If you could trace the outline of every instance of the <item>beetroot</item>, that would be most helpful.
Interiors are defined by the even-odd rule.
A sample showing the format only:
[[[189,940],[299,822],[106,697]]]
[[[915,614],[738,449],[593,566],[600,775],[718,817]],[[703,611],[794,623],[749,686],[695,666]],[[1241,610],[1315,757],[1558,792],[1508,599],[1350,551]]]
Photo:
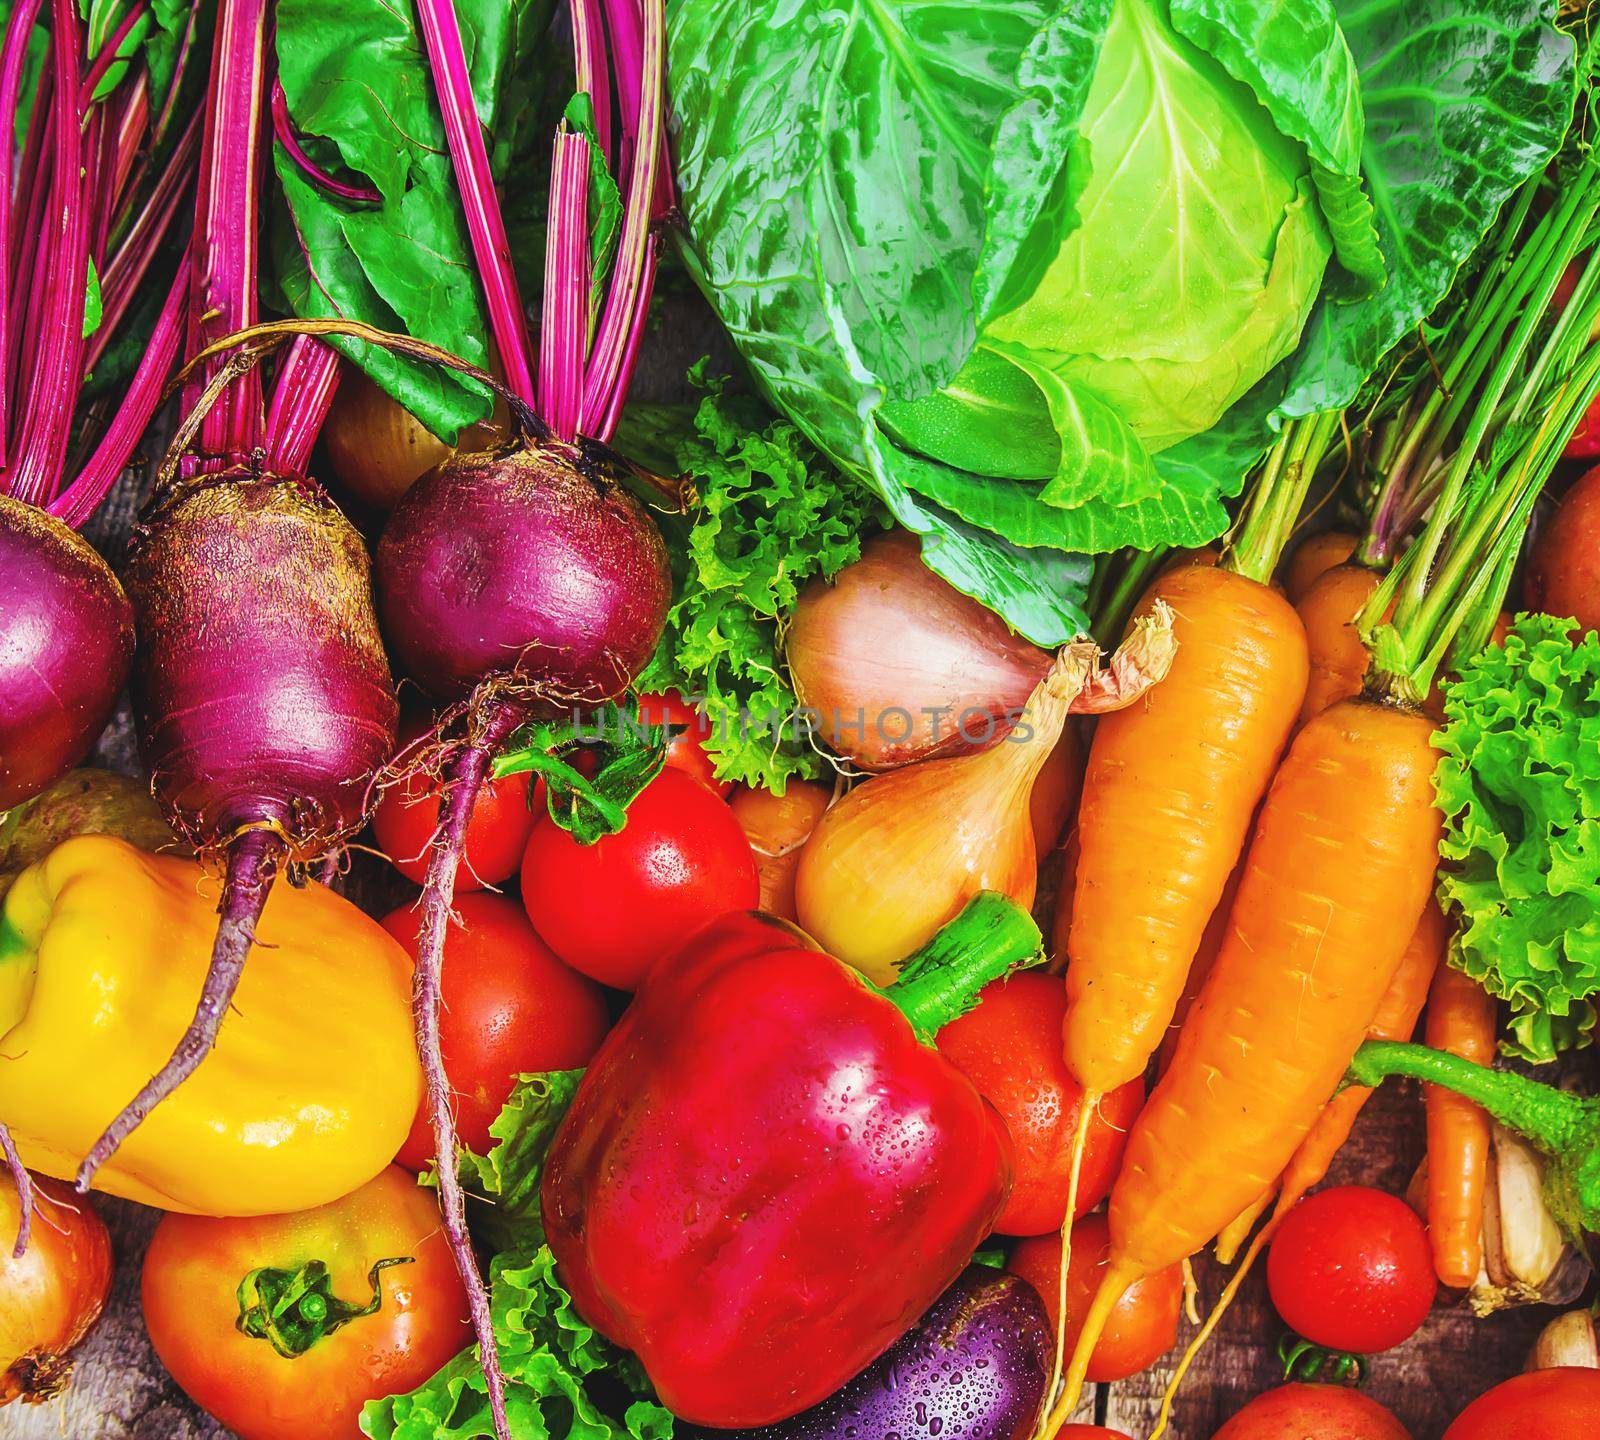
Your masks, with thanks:
[[[0,495],[0,694],[0,813],[35,794],[82,759],[107,723],[125,679],[133,651],[132,612],[128,600],[109,567],[83,539],[40,509]]]
[[[287,352],[268,410],[263,408],[258,349],[196,357],[186,417],[158,474],[127,572],[139,630],[133,687],[139,740],[155,793],[170,823],[207,859],[224,869],[218,930],[195,1016],[168,1061],[111,1122],[79,1166],[79,1190],[143,1118],[195,1070],[213,1046],[247,958],[257,921],[280,867],[314,868],[363,822],[375,772],[394,748],[398,709],[371,601],[369,557],[359,536],[303,468],[335,390],[337,362],[320,342],[303,336]],[[259,137],[266,107],[268,0],[222,0],[218,7],[188,284],[189,330],[196,340],[227,334],[253,322],[257,306],[256,243],[260,197]]]
[[[526,444],[452,459],[418,481],[395,506],[377,550],[379,601],[384,629],[399,661],[436,698],[458,699],[490,676],[495,697],[542,707],[593,706],[619,694],[647,662],[661,631],[672,592],[665,549],[654,523],[617,479],[617,461],[600,447],[533,440]]]

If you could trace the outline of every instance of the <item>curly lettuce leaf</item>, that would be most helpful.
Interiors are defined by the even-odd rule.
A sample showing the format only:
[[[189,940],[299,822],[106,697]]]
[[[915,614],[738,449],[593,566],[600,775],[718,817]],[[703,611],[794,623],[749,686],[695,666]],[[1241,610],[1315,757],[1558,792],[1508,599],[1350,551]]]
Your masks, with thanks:
[[[1550,1061],[1558,1051],[1590,1043],[1596,1015],[1593,997],[1600,992],[1600,639],[1593,631],[1574,639],[1575,621],[1524,614],[1501,646],[1490,647],[1468,662],[1446,690],[1445,725],[1434,739],[1442,754],[1434,779],[1438,803],[1445,819],[1439,891],[1442,903],[1461,920],[1451,962],[1511,1005],[1510,1052],[1535,1061]]]
[[[491,1310],[507,1385],[507,1406],[512,1432],[522,1440],[671,1440],[675,1424],[670,1412],[656,1402],[640,1367],[584,1323],[557,1277],[553,1254],[544,1246],[499,1254],[491,1265]],[[477,1440],[494,1435],[482,1370],[474,1348],[468,1348],[413,1392],[368,1403],[361,1416],[361,1428],[373,1440]]]
[[[698,502],[677,539],[676,597],[658,651],[635,685],[640,694],[674,688],[700,707],[710,725],[707,747],[719,777],[783,792],[790,776],[814,777],[826,764],[795,719],[798,708],[782,650],[782,625],[806,582],[816,575],[828,579],[859,556],[862,539],[888,523],[883,508],[868,489],[836,471],[792,423],[774,417],[753,396],[728,394],[723,381],[708,378],[703,361],[689,376],[706,393],[694,410],[639,409],[626,418],[616,444],[627,454],[688,478]]]

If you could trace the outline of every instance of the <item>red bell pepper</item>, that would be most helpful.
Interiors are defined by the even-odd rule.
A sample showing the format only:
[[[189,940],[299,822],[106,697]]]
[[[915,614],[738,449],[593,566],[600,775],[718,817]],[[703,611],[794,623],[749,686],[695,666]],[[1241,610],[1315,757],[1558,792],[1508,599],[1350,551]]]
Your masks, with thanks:
[[[960,1272],[1005,1205],[1011,1183],[1011,1146],[1001,1120],[968,1080],[931,1046],[936,1030],[971,1006],[984,985],[1039,953],[1039,932],[1027,914],[997,894],[984,894],[904,965],[898,983],[882,991],[780,921],[752,913],[727,916],[704,929],[681,954],[655,967],[594,1058],[550,1150],[542,1190],[543,1221],[565,1285],[587,1323],[640,1358],[664,1404],[686,1420],[714,1427],[749,1427],[783,1420],[823,1399],[889,1349]]]

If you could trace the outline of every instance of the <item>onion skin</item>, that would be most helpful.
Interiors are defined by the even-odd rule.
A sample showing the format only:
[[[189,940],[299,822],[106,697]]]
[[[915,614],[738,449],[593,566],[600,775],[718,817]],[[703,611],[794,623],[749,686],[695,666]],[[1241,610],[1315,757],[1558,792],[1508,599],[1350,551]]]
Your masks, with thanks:
[[[972,1265],[936,1301],[919,1323],[880,1359],[819,1405],[777,1425],[739,1431],[690,1429],[687,1440],[874,1440],[880,1437],[945,1433],[966,1440],[1026,1440],[1038,1420],[1050,1365],[1051,1343],[1045,1310],[1032,1286],[1014,1276]]]
[[[72,1363],[68,1353],[85,1337],[104,1307],[112,1277],[112,1246],[105,1226],[88,1200],[74,1195],[67,1184],[45,1177],[34,1177],[36,1212],[30,1245],[22,1259],[13,1258],[10,1241],[19,1217],[16,1188],[9,1175],[0,1167],[0,1368],[0,1407],[18,1399],[26,1403],[41,1403],[60,1393],[69,1378]]]
[[[134,646],[133,610],[114,574],[87,542],[43,510],[0,495],[0,695],[0,813],[39,792],[84,758],[109,720],[128,673]]]
[[[997,614],[952,587],[921,563],[919,539],[898,529],[864,543],[860,558],[840,571],[832,581],[813,580],[798,599],[787,635],[787,655],[798,699],[817,713],[820,733],[836,751],[864,770],[883,771],[921,760],[984,749],[1005,734],[1049,668],[1052,656],[1011,633]]]
[[[446,700],[462,699],[484,681],[501,677],[508,692],[541,704],[591,706],[617,696],[648,661],[664,625],[672,590],[665,546],[651,518],[615,476],[607,451],[545,443],[454,457],[414,484],[391,513],[377,549],[378,595],[385,634],[405,668],[429,693]]]
[[[371,776],[393,750],[399,711],[370,596],[370,561],[360,536],[318,487],[295,479],[210,477],[180,490],[143,528],[126,572],[141,628],[133,688],[141,750],[156,793],[176,829],[203,851],[228,843],[241,828],[267,823],[279,830],[293,859],[314,859],[363,821]]]

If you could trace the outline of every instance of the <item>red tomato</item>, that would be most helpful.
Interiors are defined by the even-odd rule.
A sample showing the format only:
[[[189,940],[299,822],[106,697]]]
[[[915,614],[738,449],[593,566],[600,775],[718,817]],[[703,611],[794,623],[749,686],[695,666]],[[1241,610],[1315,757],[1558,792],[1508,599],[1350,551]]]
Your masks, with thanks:
[[[441,1227],[435,1196],[398,1167],[389,1167],[368,1184],[332,1204],[296,1214],[230,1219],[170,1214],[157,1225],[143,1264],[142,1297],[146,1326],[157,1354],[185,1393],[243,1440],[360,1440],[359,1413],[365,1401],[415,1388],[471,1340],[466,1299]],[[365,1305],[373,1295],[368,1273],[377,1261],[410,1258],[378,1272],[379,1308],[327,1332],[292,1359],[279,1354],[270,1340],[239,1331],[241,1280],[261,1267],[282,1269],[285,1280],[313,1260],[325,1263],[330,1295],[351,1306]]]
[[[529,803],[529,774],[488,781],[480,791],[467,826],[463,861],[457,866],[456,893],[502,884],[515,873],[535,818]],[[440,785],[417,774],[387,789],[380,798],[371,822],[379,847],[400,873],[417,885],[424,883],[433,839],[439,823]]]
[[[1600,628],[1600,467],[1587,471],[1566,493],[1539,532],[1529,558],[1523,594],[1529,608],[1560,617],[1574,617],[1584,629]]]
[[[455,905],[461,924],[448,927],[442,961],[441,1049],[455,1099],[455,1114],[461,1142],[483,1154],[492,1143],[488,1129],[509,1095],[518,1073],[575,1068],[588,1063],[610,1025],[604,994],[598,986],[561,963],[535,932],[517,902],[497,895],[476,893],[461,896]],[[416,1172],[434,1156],[433,1139],[424,1104],[397,1159]],[[414,957],[421,912],[414,905],[391,912],[381,924]]]
[[[534,826],[522,863],[522,898],[535,929],[564,962],[605,984],[627,990],[635,989],[649,969],[710,920],[730,911],[755,908],[760,895],[755,857],[736,816],[714,793],[679,770],[666,769],[632,802],[623,831],[585,847],[545,815]]]
[[[1121,1380],[1145,1369],[1174,1345],[1182,1301],[1182,1269],[1178,1263],[1132,1284],[1114,1307],[1089,1362],[1086,1378],[1097,1383]],[[1077,1222],[1072,1231],[1073,1251],[1068,1265],[1065,1349],[1071,1355],[1110,1256],[1109,1230],[1105,1214],[1093,1214]],[[1058,1278],[1061,1250],[1058,1234],[1024,1240],[1013,1249],[1006,1268],[1032,1283],[1043,1299],[1053,1330],[1057,1323]]]
[[[975,1009],[945,1027],[936,1038],[940,1052],[967,1075],[1003,1118],[1013,1140],[1015,1176],[1010,1198],[994,1228],[1002,1234],[1028,1236],[1058,1232],[1066,1211],[1070,1157],[1083,1092],[1068,1071],[1062,1055],[1062,1029],[1066,1008],[1066,994],[1060,978],[1024,972],[988,986]],[[1090,1124],[1080,1176],[1077,1216],[1084,1216],[1106,1197],[1118,1171],[1129,1128],[1143,1103],[1143,1079],[1135,1079],[1104,1098]]]
[[[1436,1283],[1430,1246],[1423,1223],[1402,1199],[1366,1186],[1340,1186],[1318,1192],[1296,1204],[1272,1240],[1268,1260],[1268,1283],[1272,1301],[1286,1323],[1306,1339],[1331,1349],[1367,1354],[1391,1349],[1411,1336],[1425,1321],[1435,1298]]]
[[[1600,1434],[1600,1371],[1586,1368],[1560,1367],[1521,1374],[1493,1388],[1469,1405],[1447,1430],[1443,1440],[1591,1440]]]
[[[724,796],[732,789],[732,781],[716,779],[713,762],[705,749],[705,742],[712,732],[709,720],[699,708],[691,706],[676,690],[638,696],[638,712],[641,720],[656,725],[686,726],[669,740],[665,762],[668,767],[680,770]]]
[[[1213,1440],[1411,1440],[1410,1433],[1386,1407],[1354,1390],[1334,1385],[1291,1383],[1257,1396],[1214,1433]],[[1506,1435],[1496,1440],[1511,1440]]]
[[[1590,459],[1600,455],[1600,397],[1596,398],[1586,410],[1563,452],[1563,457],[1567,459]]]

